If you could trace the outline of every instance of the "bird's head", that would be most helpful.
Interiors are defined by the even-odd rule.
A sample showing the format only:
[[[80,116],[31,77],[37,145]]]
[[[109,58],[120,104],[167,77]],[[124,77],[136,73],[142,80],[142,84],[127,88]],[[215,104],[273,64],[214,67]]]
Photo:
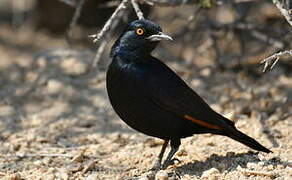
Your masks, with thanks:
[[[127,55],[127,56],[131,55],[135,56],[136,55],[147,55],[151,53],[151,52],[157,45],[161,40],[171,40],[173,39],[169,36],[163,33],[162,30],[159,25],[151,21],[143,19],[144,20],[137,20],[130,23],[121,35],[116,41],[113,46],[111,52],[111,56],[120,55]]]

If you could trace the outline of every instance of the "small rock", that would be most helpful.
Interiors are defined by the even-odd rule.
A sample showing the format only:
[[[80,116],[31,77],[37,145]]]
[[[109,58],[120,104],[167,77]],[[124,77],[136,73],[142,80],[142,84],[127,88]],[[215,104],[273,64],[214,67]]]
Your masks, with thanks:
[[[165,171],[159,171],[156,175],[156,176],[155,180],[168,180],[168,173]]]
[[[47,172],[49,173],[53,173],[57,170],[55,168],[51,167],[50,167]]]
[[[137,180],[151,180],[146,176],[142,176],[144,177],[141,177]]]
[[[73,58],[69,58],[67,59],[62,61],[62,63],[60,64],[62,68],[66,73],[66,74],[74,76],[81,75],[85,73],[87,69],[87,64],[83,61],[79,60],[81,59]]]
[[[203,77],[207,77],[210,76],[211,72],[212,71],[208,68],[204,68],[204,69],[200,71],[200,75],[205,76]]]
[[[227,168],[226,164],[224,163],[220,163],[219,165],[218,163],[218,168],[221,172],[226,170]]]
[[[47,86],[47,90],[49,94],[54,94],[59,92],[64,88],[64,84],[63,86],[62,82],[59,81],[54,79],[52,79],[48,81]]]
[[[191,81],[191,85],[195,87],[198,87],[202,85],[202,81],[199,79],[194,79]]]
[[[202,176],[200,177],[205,178],[209,178],[214,177],[215,179],[214,175],[216,175],[220,173],[218,169],[214,168],[212,168],[208,170],[203,172]]]
[[[33,165],[40,166],[44,163],[40,160],[37,160],[33,162],[35,164]]]
[[[19,173],[14,173],[16,174],[12,174],[7,177],[6,180],[21,180],[21,177]]]
[[[273,165],[269,165],[268,167],[267,165],[267,169],[270,171],[274,170],[274,169]]]
[[[44,180],[54,180],[56,178],[54,174],[48,173],[47,173],[43,175],[41,179]]]
[[[98,179],[98,178],[97,174],[92,174],[88,175],[85,179],[86,180],[94,180]]]
[[[264,161],[263,163],[262,161],[257,164],[260,166],[264,166]]]
[[[64,180],[68,180],[69,178],[69,176],[67,170],[64,168],[58,168],[58,172],[56,174],[56,179]]]
[[[248,163],[247,164],[247,168],[250,169],[256,169],[257,164],[255,163],[250,162]]]

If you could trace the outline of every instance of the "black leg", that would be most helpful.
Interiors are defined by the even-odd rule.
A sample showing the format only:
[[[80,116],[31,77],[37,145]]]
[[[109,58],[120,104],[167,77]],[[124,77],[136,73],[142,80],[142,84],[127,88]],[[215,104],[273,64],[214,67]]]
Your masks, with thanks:
[[[178,151],[180,144],[181,144],[180,139],[173,139],[175,140],[171,140],[170,145],[171,143],[171,149],[164,163],[162,168],[164,169],[166,168],[173,163],[173,159],[172,158],[174,154]]]
[[[160,152],[158,156],[158,158],[153,167],[151,170],[159,170],[161,168],[161,164],[163,156],[164,153],[166,149],[169,142],[169,140],[165,140]]]

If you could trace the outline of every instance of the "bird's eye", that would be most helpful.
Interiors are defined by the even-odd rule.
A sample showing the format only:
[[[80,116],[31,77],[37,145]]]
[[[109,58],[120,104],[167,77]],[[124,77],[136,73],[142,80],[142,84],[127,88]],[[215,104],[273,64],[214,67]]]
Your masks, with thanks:
[[[141,28],[137,28],[136,30],[136,34],[139,35],[143,35],[144,34],[144,30]]]

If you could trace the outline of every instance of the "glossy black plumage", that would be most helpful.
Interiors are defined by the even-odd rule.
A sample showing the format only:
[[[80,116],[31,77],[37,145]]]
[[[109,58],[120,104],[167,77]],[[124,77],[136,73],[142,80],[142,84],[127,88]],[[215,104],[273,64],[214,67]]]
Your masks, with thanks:
[[[211,109],[187,84],[168,67],[162,62],[151,55],[151,51],[155,48],[160,40],[170,40],[171,38],[162,33],[161,28],[156,24],[147,20],[138,20],[131,23],[122,34],[112,47],[111,56],[113,59],[108,69],[107,76],[107,90],[110,101],[114,109],[121,119],[131,127],[147,135],[157,137],[165,140],[165,143],[160,154],[156,167],[160,167],[161,159],[169,140],[171,145],[171,150],[163,166],[166,167],[172,162],[171,158],[178,149],[180,144],[180,139],[186,137],[201,133],[210,133],[228,136],[256,150],[267,152],[272,152],[261,145],[256,141],[236,129],[233,122],[225,118]],[[138,29],[142,29],[142,35],[138,35]]]

